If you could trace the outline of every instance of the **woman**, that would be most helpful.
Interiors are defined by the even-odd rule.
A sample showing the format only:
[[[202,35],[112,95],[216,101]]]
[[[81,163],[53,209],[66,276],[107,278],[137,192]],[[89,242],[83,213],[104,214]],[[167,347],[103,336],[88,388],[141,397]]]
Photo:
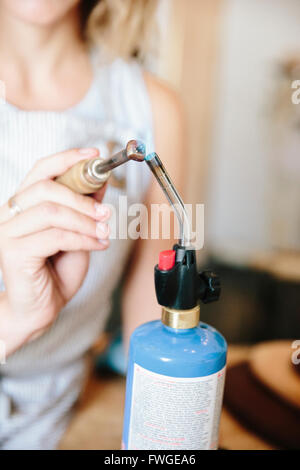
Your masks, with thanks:
[[[95,157],[100,149],[102,156],[106,156],[108,148],[124,146],[130,138],[139,138],[147,143],[148,151],[155,149],[165,162],[176,184],[180,189],[183,136],[180,107],[174,93],[139,67],[138,61],[144,52],[155,4],[153,0],[102,0],[96,1],[62,0],[0,0],[0,78],[6,89],[6,104],[0,105],[0,266],[2,271],[0,302],[0,340],[6,347],[7,360],[0,370],[0,449],[51,449],[56,447],[66,426],[70,409],[79,396],[85,372],[85,355],[102,331],[110,309],[111,295],[133,246],[130,240],[118,239],[109,241],[109,204],[118,207],[119,195],[127,195],[128,203],[144,201],[147,205],[164,202],[160,189],[152,182],[145,164],[127,164],[115,174],[117,183],[91,197],[78,195],[53,180],[80,160]],[[125,343],[135,327],[141,323],[158,317],[159,309],[156,303],[153,285],[153,268],[160,250],[171,247],[172,241],[138,240],[127,272],[122,308]],[[114,54],[114,59],[107,63],[107,51]]]

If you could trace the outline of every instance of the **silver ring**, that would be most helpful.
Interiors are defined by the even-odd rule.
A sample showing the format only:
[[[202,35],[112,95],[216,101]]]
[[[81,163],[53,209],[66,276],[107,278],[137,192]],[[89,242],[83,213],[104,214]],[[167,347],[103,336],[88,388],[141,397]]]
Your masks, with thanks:
[[[15,216],[21,213],[22,211],[22,210],[15,200],[13,196],[12,198],[9,199],[8,204],[9,210],[11,215],[14,216]]]

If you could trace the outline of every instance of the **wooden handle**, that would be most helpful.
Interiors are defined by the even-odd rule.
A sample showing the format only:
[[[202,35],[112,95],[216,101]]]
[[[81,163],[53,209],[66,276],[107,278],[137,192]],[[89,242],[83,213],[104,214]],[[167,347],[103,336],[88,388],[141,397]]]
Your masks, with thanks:
[[[106,181],[102,181],[96,184],[91,183],[85,178],[84,167],[88,160],[84,160],[79,162],[68,170],[67,172],[60,176],[54,180],[59,183],[64,185],[74,191],[81,194],[89,194],[93,193],[102,188]]]

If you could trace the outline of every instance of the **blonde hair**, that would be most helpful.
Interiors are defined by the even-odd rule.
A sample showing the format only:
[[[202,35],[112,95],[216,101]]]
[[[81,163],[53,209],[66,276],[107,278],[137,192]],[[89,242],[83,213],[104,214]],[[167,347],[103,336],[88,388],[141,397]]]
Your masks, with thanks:
[[[155,13],[158,5],[158,0],[82,0],[82,24],[84,37],[91,43],[98,46],[110,56],[118,56],[128,59],[135,56],[140,61],[144,60],[148,52],[153,52],[154,44]]]

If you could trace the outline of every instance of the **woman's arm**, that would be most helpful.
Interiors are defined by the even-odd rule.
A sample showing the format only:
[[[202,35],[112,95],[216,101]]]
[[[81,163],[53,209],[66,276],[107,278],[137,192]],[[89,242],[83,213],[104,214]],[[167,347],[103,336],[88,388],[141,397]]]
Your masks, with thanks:
[[[171,249],[175,241],[171,231],[171,240],[162,240],[140,239],[137,243],[132,257],[123,295],[122,308],[124,342],[127,349],[130,335],[137,326],[148,321],[160,318],[161,307],[157,305],[154,286],[154,267],[158,261],[159,251]],[[178,191],[182,194],[184,187],[184,155],[186,151],[184,143],[184,119],[181,104],[175,92],[147,73],[145,77],[152,104],[156,150],[162,160]],[[150,216],[151,204],[163,204],[167,203],[165,196],[155,180],[153,179],[145,201]]]

